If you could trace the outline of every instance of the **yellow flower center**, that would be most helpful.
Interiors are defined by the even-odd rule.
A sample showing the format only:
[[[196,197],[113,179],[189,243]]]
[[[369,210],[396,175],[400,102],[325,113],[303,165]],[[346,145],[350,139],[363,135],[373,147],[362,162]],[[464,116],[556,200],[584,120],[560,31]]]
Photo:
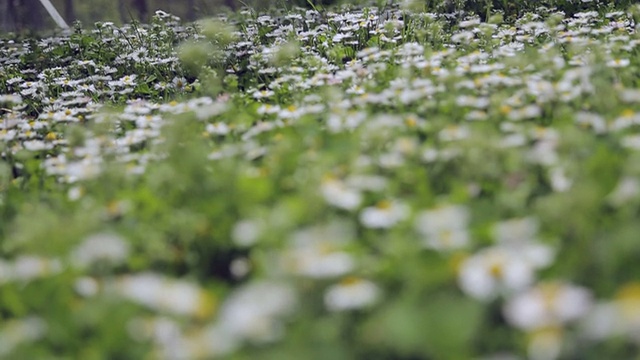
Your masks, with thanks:
[[[361,282],[362,281],[360,278],[353,276],[350,276],[343,278],[340,282],[341,285],[349,286],[354,285]]]
[[[505,104],[505,105],[500,106],[499,111],[501,114],[505,115],[511,113],[513,109],[508,105]]]
[[[386,210],[391,208],[392,205],[390,201],[386,200],[380,200],[376,205],[377,208],[382,210]]]
[[[626,109],[622,112],[621,116],[627,118],[633,117],[635,114],[635,112],[631,109]]]

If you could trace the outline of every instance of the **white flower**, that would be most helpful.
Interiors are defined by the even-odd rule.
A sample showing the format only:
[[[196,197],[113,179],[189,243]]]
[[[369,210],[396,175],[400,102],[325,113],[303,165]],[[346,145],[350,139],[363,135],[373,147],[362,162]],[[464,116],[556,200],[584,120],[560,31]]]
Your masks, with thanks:
[[[640,124],[640,114],[630,109],[626,109],[609,125],[610,129],[615,131],[624,129]]]
[[[471,107],[479,109],[485,109],[490,105],[490,101],[488,97],[478,97],[463,95],[456,97],[456,105],[463,107]]]
[[[441,130],[438,135],[438,138],[443,141],[455,141],[465,139],[470,136],[470,132],[469,128],[465,126],[461,126],[451,125]]]
[[[237,258],[232,261],[229,267],[230,273],[237,279],[242,279],[250,272],[252,267],[250,262],[247,258],[241,257],[242,258]]]
[[[71,259],[76,266],[85,267],[101,261],[107,262],[113,264],[117,264],[126,260],[129,254],[129,245],[119,235],[102,233],[90,236],[74,249],[71,254]]]
[[[523,134],[517,133],[513,133],[515,134],[510,134],[506,135],[500,139],[499,146],[505,148],[509,148],[522,146],[526,144],[527,143],[527,139],[525,135]]]
[[[534,279],[534,268],[530,262],[504,247],[497,246],[485,249],[463,261],[460,267],[458,277],[458,282],[462,290],[470,296],[479,300],[484,301],[492,300],[496,295],[512,293],[524,289],[532,283]]]
[[[591,128],[595,133],[600,134],[606,132],[607,128],[607,124],[603,117],[598,114],[594,113],[586,112],[582,111],[577,113],[575,118],[577,123],[584,126]]]
[[[617,185],[613,191],[606,198],[609,203],[615,206],[620,206],[632,200],[637,199],[640,194],[640,181],[634,177],[630,176],[623,176],[619,181]]]
[[[174,88],[180,91],[182,91],[185,87],[187,84],[187,80],[183,77],[177,77],[177,76],[172,80],[172,84]]]
[[[330,311],[341,311],[359,309],[369,306],[376,302],[380,295],[380,291],[377,285],[370,281],[363,279],[352,277],[345,279],[338,284],[331,286],[325,293],[324,299],[325,305]]]
[[[528,152],[526,156],[529,161],[533,163],[550,166],[556,164],[558,160],[558,155],[556,151],[557,146],[554,142],[550,141],[538,141]]]
[[[24,282],[28,282],[34,279],[59,273],[62,269],[62,266],[59,260],[55,259],[51,259],[30,255],[24,255],[15,259],[10,269],[10,280],[15,280]]]
[[[483,121],[488,119],[488,115],[486,111],[480,110],[472,110],[465,115],[465,119],[471,121]]]
[[[530,336],[527,347],[527,352],[529,360],[550,360],[557,359],[561,354],[563,342],[564,341],[562,328],[552,327],[537,330],[530,334]]]
[[[240,346],[240,340],[233,335],[227,332],[225,328],[217,324],[215,324],[205,328],[201,331],[179,338],[178,346],[174,346],[174,338],[170,338],[169,340],[162,343],[158,343],[164,350],[167,359],[190,359],[213,358],[230,354]]]
[[[640,90],[636,89],[625,89],[621,90],[619,95],[621,100],[622,101],[628,103],[633,103],[640,102]]]
[[[591,306],[591,295],[588,290],[574,285],[555,282],[541,284],[508,300],[504,308],[504,315],[510,324],[522,330],[530,331],[550,327],[560,327],[569,322],[576,320],[585,315]]]
[[[99,284],[94,278],[90,277],[81,277],[76,280],[74,284],[74,288],[76,292],[82,296],[86,297],[90,297],[96,295],[99,289]]]
[[[384,190],[387,185],[388,180],[385,177],[372,175],[352,175],[347,178],[345,182],[347,186],[351,187],[355,189],[376,192]]]
[[[620,141],[620,144],[624,147],[634,150],[640,150],[640,135],[628,135],[623,137]]]
[[[138,75],[132,74],[132,75],[128,75],[124,76],[118,80],[116,81],[110,81],[109,80],[108,85],[113,88],[114,87],[135,86],[136,84],[135,80],[137,76]]]
[[[610,337],[625,336],[629,338],[637,344],[640,344],[640,284],[636,282],[623,285],[612,300],[600,303],[594,306],[581,324],[583,331],[590,339],[599,340],[605,339]]]
[[[469,235],[467,229],[469,214],[467,207],[456,205],[449,205],[442,207],[427,211],[423,211],[417,215],[414,225],[417,231],[424,236],[424,242],[426,246],[439,250],[448,250],[457,249],[466,246],[469,241]]]
[[[271,90],[257,90],[253,92],[253,97],[256,99],[262,99],[270,97],[276,94],[275,93],[275,92]]]
[[[207,133],[217,135],[224,135],[228,134],[230,130],[228,126],[225,123],[221,122],[216,122],[218,123],[211,124],[207,124],[205,129]]]
[[[1,94],[0,97],[0,104],[18,104],[22,103],[22,97],[16,94]]]
[[[313,278],[318,278],[333,277],[343,275],[349,272],[355,267],[355,263],[351,255],[347,253],[339,251],[334,251],[327,253],[322,253],[319,249],[307,248],[302,249],[297,249],[287,254],[285,258],[289,265],[296,274]]]
[[[256,243],[264,229],[264,225],[261,221],[245,219],[237,222],[233,227],[231,236],[235,244],[239,246],[247,247],[252,245]]]
[[[353,210],[359,207],[362,199],[360,192],[356,189],[352,187],[348,187],[343,181],[333,178],[327,178],[322,181],[320,189],[322,195],[326,202],[333,206],[347,210]]]
[[[4,358],[10,358],[9,356],[15,348],[27,342],[30,342],[38,340],[45,336],[47,329],[47,325],[45,321],[35,316],[31,316],[26,318],[15,320],[5,321],[0,332],[0,356]]]
[[[507,117],[511,120],[519,120],[535,118],[540,117],[542,113],[542,109],[537,105],[528,105],[521,108],[515,109],[508,113]]]
[[[225,301],[220,310],[220,316],[215,326],[233,338],[241,340],[245,339],[256,342],[270,342],[279,339],[283,334],[283,326],[281,318],[291,313],[295,308],[297,302],[293,289],[288,285],[282,283],[263,281],[248,284],[234,291]]]
[[[570,189],[573,185],[573,181],[567,177],[563,168],[561,167],[553,167],[549,172],[549,176],[552,189],[557,192],[564,192]]]
[[[630,60],[628,59],[623,59],[617,58],[609,61],[606,64],[608,67],[617,68],[627,67],[630,63]]]
[[[23,145],[26,150],[31,151],[38,151],[51,149],[55,146],[53,144],[49,143],[39,140],[34,140],[30,141],[27,141],[23,142]]]
[[[458,25],[462,28],[473,27],[480,24],[481,22],[480,18],[478,17],[473,17],[466,20],[460,21]]]
[[[451,37],[451,41],[457,43],[470,43],[475,36],[473,32],[469,31],[459,31],[461,32],[454,33]]]
[[[381,201],[376,206],[364,208],[360,214],[360,221],[365,227],[372,228],[390,228],[394,226],[399,222],[407,218],[409,214],[409,208],[404,204],[396,202],[386,201]]]
[[[262,104],[257,110],[257,114],[261,115],[268,114],[274,114],[280,112],[281,110],[280,106],[276,105],[266,104]]]
[[[184,281],[170,279],[155,273],[148,272],[144,273],[125,276],[117,280],[113,288],[118,294],[132,301],[155,310],[168,312],[180,315],[203,317],[209,316],[213,309],[213,300],[209,294],[194,284]]]
[[[538,242],[535,238],[539,225],[537,219],[530,217],[516,218],[498,222],[494,227],[494,234],[497,243],[512,252],[518,257],[527,262],[535,269],[546,267],[552,263],[555,253],[552,248],[547,245]]]
[[[313,278],[323,278],[341,276],[346,274],[354,269],[356,264],[352,255],[342,249],[351,242],[352,229],[343,223],[330,223],[332,224],[302,230],[293,234],[290,247],[283,253],[283,264],[285,269],[297,275]]]
[[[496,223],[493,230],[497,242],[501,244],[511,244],[525,242],[534,239],[537,233],[539,225],[537,220],[532,217],[527,217],[523,218],[516,218],[503,221]]]
[[[382,167],[386,169],[397,168],[404,165],[405,161],[404,157],[401,153],[397,152],[390,152],[386,153],[380,154],[378,160],[378,164]]]
[[[162,317],[145,318],[137,317],[130,320],[127,325],[127,329],[131,338],[137,341],[144,342],[142,341],[152,340],[162,347],[169,345],[173,347],[178,347],[177,342],[183,341],[181,331],[179,325],[171,319],[161,316]],[[182,351],[176,351],[172,354],[180,353]],[[162,349],[164,354],[168,353]]]

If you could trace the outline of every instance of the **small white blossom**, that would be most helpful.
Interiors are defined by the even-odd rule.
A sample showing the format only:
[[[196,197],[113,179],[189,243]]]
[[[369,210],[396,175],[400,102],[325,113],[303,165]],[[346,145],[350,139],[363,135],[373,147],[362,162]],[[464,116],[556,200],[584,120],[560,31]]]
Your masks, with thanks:
[[[322,181],[320,189],[322,195],[326,202],[333,206],[347,210],[353,210],[359,207],[362,200],[361,193],[355,188],[349,186],[342,181],[334,178],[327,178]]]
[[[424,238],[424,244],[428,247],[438,250],[451,250],[460,248],[466,246],[469,241],[469,235],[467,229],[467,225],[469,218],[469,212],[466,207],[458,205],[450,205],[421,212],[416,216],[415,223],[415,228]]]
[[[142,305],[158,311],[164,311],[178,315],[202,317],[207,316],[213,311],[213,300],[209,294],[194,284],[189,282],[171,279],[155,273],[147,272],[139,274],[123,276],[115,282],[111,288],[117,293],[125,298]]]
[[[462,290],[467,294],[472,297],[482,301],[489,301],[501,294],[510,294],[524,289],[534,281],[535,277],[534,268],[531,263],[520,257],[515,253],[503,247],[498,246],[485,249],[466,259],[462,263],[459,269],[458,282]]]
[[[118,264],[126,260],[129,254],[129,246],[122,237],[112,234],[102,233],[93,235],[87,238],[72,251],[71,258],[73,262],[76,266],[83,267],[89,266],[95,263],[103,261],[112,264]]]
[[[540,284],[533,288],[517,295],[506,302],[504,310],[505,317],[510,324],[520,329],[528,331],[550,327],[557,327],[576,320],[585,315],[591,306],[591,295],[588,290],[574,285],[554,282]]]
[[[399,222],[405,219],[409,216],[409,208],[404,204],[396,202],[386,201],[381,201],[376,206],[364,208],[360,214],[360,221],[365,227],[374,228],[390,228],[394,226]]]
[[[374,304],[378,299],[380,295],[380,291],[377,285],[368,280],[359,278],[349,277],[337,284],[332,286],[325,292],[324,301],[327,308],[331,311],[342,311],[360,309]]]

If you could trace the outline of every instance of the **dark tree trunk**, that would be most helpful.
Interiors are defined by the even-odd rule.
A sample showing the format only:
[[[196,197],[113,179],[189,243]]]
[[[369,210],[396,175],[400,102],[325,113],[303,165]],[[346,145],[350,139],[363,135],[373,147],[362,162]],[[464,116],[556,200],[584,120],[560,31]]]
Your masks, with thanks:
[[[118,9],[122,22],[125,23],[131,22],[133,20],[138,20],[144,22],[148,21],[148,9],[146,0],[118,0]]]
[[[126,23],[130,21],[130,17],[128,15],[127,6],[126,8],[125,0],[118,0],[118,11],[120,15],[120,20],[121,18],[122,23]]]
[[[224,3],[224,5],[228,7],[228,8],[232,10],[236,10],[236,1],[234,0],[225,0]]]
[[[1,2],[0,11],[0,30],[9,31],[14,31],[16,27],[15,18],[16,20],[16,10],[14,0],[5,0]]]
[[[141,22],[145,22],[147,21],[148,11],[146,0],[133,0],[133,6],[136,10],[138,17],[138,18]]]
[[[65,0],[64,7],[65,15],[65,19],[67,23],[71,23],[75,21],[76,19],[74,4],[73,0]]]
[[[16,7],[17,11],[18,30],[27,29],[39,30],[44,28],[44,19],[49,18],[39,0],[24,0],[20,1],[17,1]]]
[[[52,24],[49,20],[50,18],[39,0],[0,0],[0,30],[12,31],[39,30],[43,29],[47,26]]]
[[[195,0],[188,0],[187,3],[187,10],[186,17],[187,21],[194,21],[195,19]]]

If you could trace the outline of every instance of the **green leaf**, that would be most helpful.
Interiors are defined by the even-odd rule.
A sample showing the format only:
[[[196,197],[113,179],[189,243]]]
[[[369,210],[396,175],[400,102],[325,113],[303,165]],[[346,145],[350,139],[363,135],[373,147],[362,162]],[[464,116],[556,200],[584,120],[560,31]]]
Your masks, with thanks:
[[[474,337],[482,320],[483,306],[475,301],[457,296],[448,295],[435,298],[428,302],[425,308],[425,323],[424,330],[425,342],[428,350],[434,358],[439,358],[458,359],[468,358],[472,355],[471,351]]]
[[[148,84],[153,82],[157,80],[157,76],[154,74],[149,75],[145,80],[145,84],[146,83]]]

